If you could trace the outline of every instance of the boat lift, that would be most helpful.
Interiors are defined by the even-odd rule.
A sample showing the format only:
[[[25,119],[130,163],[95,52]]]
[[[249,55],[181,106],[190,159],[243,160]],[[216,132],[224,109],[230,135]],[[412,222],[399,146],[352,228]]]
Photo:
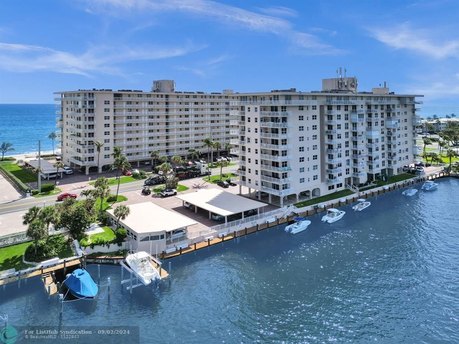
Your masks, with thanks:
[[[145,284],[141,281],[130,267],[126,265],[124,261],[120,261],[121,271],[121,285],[130,284],[126,288],[126,290],[129,290],[131,294],[133,289],[141,286],[145,286],[148,284]],[[160,281],[169,277],[171,269],[171,263],[169,260],[169,273],[161,267],[162,263],[153,257],[152,257],[156,264],[159,270]],[[124,269],[129,273],[129,279],[124,279]],[[152,284],[158,286],[157,282]]]

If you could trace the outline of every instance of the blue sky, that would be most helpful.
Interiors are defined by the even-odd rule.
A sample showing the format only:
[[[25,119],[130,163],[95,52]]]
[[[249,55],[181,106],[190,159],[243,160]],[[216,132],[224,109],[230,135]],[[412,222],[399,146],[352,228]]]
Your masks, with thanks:
[[[459,1],[452,0],[372,1],[281,1],[129,0],[1,0],[0,5],[0,103],[52,103],[54,91],[85,88],[138,89],[149,90],[154,79],[175,79],[178,90],[215,92],[230,88],[238,92],[266,91],[293,87],[303,91],[320,90],[322,78],[335,77],[338,66],[346,67],[347,75],[359,77],[359,91],[366,91],[386,81],[391,90],[400,93],[425,94],[422,115],[459,113]]]

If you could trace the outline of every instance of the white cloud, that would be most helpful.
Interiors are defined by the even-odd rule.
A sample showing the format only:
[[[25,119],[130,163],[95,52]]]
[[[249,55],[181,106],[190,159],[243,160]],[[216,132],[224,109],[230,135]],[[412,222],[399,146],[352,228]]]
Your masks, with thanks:
[[[404,24],[396,27],[380,28],[374,28],[369,30],[372,36],[379,41],[393,48],[409,50],[417,53],[423,55],[437,59],[456,58],[459,56],[459,40],[455,39],[445,40],[440,38],[435,32],[422,29],[414,29],[408,24]]]
[[[202,47],[197,47],[189,43],[182,47],[142,47],[134,49],[125,46],[92,48],[81,54],[75,54],[67,52],[39,46],[21,44],[5,43],[0,42],[0,69],[18,72],[49,71],[60,73],[77,74],[88,76],[93,73],[121,74],[117,64],[129,61],[148,60],[154,60],[182,56],[193,52],[202,49]]]
[[[263,13],[274,16],[294,17],[297,17],[298,13],[294,10],[286,7],[280,6],[276,6],[272,7],[264,8],[259,8],[259,10]]]
[[[108,12],[120,16],[126,14],[126,10],[138,11],[142,13],[148,12],[155,14],[166,11],[174,12],[178,11],[211,19],[218,22],[260,32],[270,33],[283,38],[300,48],[304,49],[310,54],[322,55],[327,54],[337,54],[342,53],[342,51],[320,41],[319,37],[304,32],[296,31],[288,20],[278,17],[280,15],[292,15],[296,12],[284,7],[273,7],[269,9],[263,9],[264,13],[269,13],[270,15],[263,14],[224,4],[208,0],[170,0],[166,1],[156,0],[84,0],[92,11],[98,11],[105,14]]]
[[[176,69],[179,70],[189,72],[197,76],[202,78],[206,78],[217,73],[219,67],[225,62],[232,58],[232,56],[225,54],[215,57],[203,62],[199,62],[194,66],[177,66]]]

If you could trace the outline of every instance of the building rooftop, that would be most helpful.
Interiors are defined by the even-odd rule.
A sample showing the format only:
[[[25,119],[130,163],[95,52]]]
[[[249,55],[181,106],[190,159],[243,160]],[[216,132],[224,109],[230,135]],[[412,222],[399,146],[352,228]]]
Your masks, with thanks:
[[[211,212],[223,216],[227,216],[244,212],[249,210],[261,208],[267,205],[265,203],[253,200],[217,189],[209,189],[205,190],[200,190],[196,192],[182,195],[176,197],[184,201]]]
[[[178,229],[196,224],[197,222],[187,217],[161,207],[151,202],[145,202],[143,203],[129,205],[130,213],[125,219],[120,221],[120,222],[134,232],[138,234],[155,233],[164,231],[169,232]],[[114,217],[114,208],[107,211]]]

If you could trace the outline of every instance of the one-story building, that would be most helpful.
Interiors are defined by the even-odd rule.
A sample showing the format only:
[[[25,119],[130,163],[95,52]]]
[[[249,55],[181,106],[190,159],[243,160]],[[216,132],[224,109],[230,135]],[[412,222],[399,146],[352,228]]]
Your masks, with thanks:
[[[261,208],[266,207],[265,203],[244,197],[236,195],[232,193],[217,189],[198,190],[197,192],[180,195],[176,197],[182,200],[185,207],[193,209],[197,213],[199,208],[208,211],[209,218],[218,221],[224,220],[227,224],[229,216],[238,215],[241,219],[251,215],[259,214]]]
[[[63,174],[63,170],[61,168],[58,173],[57,170],[55,166],[48,161],[44,159],[32,159],[34,160],[29,160],[24,162],[24,164],[29,166],[38,172],[39,168],[40,169],[40,173],[42,178],[49,180],[49,179],[58,178],[56,177],[62,178]]]
[[[129,205],[130,213],[124,220],[120,220],[119,226],[126,229],[128,237],[128,248],[133,251],[145,251],[151,254],[158,254],[171,248],[188,246],[187,232],[187,228],[197,222],[187,217],[161,207],[151,202],[145,202]],[[107,211],[113,222],[117,220],[114,214],[114,208]]]

